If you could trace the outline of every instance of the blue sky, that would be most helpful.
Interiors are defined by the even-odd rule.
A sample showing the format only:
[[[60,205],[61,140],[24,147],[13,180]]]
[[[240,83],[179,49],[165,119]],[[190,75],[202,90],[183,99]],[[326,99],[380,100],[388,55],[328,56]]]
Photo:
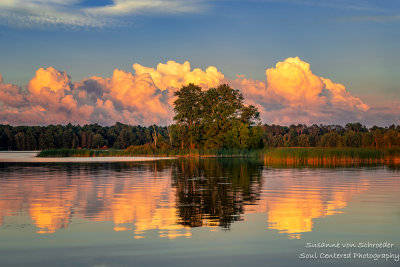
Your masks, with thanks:
[[[214,65],[229,77],[241,74],[257,79],[264,79],[265,68],[272,66],[278,61],[291,56],[297,56],[310,63],[314,72],[346,84],[356,94],[382,92],[390,94],[398,89],[400,68],[398,47],[400,47],[400,1],[264,1],[260,1],[195,1],[194,10],[169,12],[142,10],[128,14],[110,16],[107,20],[106,25],[80,26],[57,23],[29,23],[21,26],[19,21],[2,18],[0,32],[1,50],[0,72],[7,81],[21,84],[33,77],[35,70],[39,67],[53,66],[61,70],[65,70],[76,80],[93,75],[108,76],[116,68],[131,70],[131,65],[135,62],[149,66],[169,60],[183,61],[188,59],[194,66],[203,67]],[[88,6],[112,4],[111,0],[104,1],[75,1],[71,6],[71,12]]]
[[[198,0],[194,1],[164,0],[151,1],[139,0],[104,0],[100,1],[78,0],[4,0],[0,5],[0,71],[5,82],[21,85],[27,84],[38,68],[52,66],[58,70],[66,71],[75,82],[94,75],[108,78],[116,68],[132,72],[133,62],[153,68],[159,63],[171,60],[179,62],[190,61],[192,67],[206,68],[212,65],[231,79],[240,74],[252,79],[265,80],[265,70],[290,57],[299,57],[310,64],[313,73],[345,85],[349,91],[369,104],[384,103],[400,96],[400,69],[400,1],[390,0],[294,0],[214,1]]]

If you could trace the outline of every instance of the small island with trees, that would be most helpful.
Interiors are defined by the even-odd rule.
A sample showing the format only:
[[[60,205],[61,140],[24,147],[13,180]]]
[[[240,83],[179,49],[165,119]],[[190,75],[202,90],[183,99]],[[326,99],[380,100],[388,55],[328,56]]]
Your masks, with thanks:
[[[200,86],[189,84],[175,92],[174,110],[175,114],[174,119],[175,123],[169,126],[152,125],[148,127],[127,125],[118,122],[112,126],[101,126],[97,124],[79,125],[20,126],[0,125],[0,150],[41,150],[38,157],[72,157],[127,156],[163,156],[208,157],[261,157],[268,162],[304,163],[315,164],[348,162],[349,163],[400,163],[400,126],[381,127],[375,126],[368,129],[360,123],[349,123],[344,126],[336,125],[315,125],[307,126],[303,124],[285,126],[261,124],[259,112],[255,106],[244,104],[244,99],[240,91],[225,84],[203,91]]]

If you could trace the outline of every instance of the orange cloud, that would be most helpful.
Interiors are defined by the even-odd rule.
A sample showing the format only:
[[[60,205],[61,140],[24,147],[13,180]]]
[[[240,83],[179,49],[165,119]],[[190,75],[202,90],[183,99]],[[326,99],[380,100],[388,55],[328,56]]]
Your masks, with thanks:
[[[305,101],[317,102],[325,100],[319,96],[324,88],[322,80],[311,72],[309,64],[300,60],[297,56],[296,58],[288,58],[283,62],[279,62],[276,64],[276,68],[271,68],[266,70],[267,82],[268,86],[267,90],[270,90],[278,95],[282,96],[284,99],[293,103],[301,103]]]
[[[362,100],[351,95],[343,85],[335,83],[328,79],[313,74],[309,64],[296,57],[293,58],[288,58],[282,62],[278,62],[274,68],[270,68],[266,70],[266,81],[256,81],[240,76],[232,82],[237,88],[241,88],[246,100],[260,108],[262,118],[264,122],[279,124],[306,123],[306,124],[319,123],[339,123],[342,118],[347,121],[360,120],[365,116],[365,112],[369,110],[369,106],[362,102]]]
[[[174,99],[173,92],[177,90],[182,86],[192,82],[206,88],[219,85],[224,77],[215,67],[209,67],[204,71],[200,69],[191,70],[190,63],[186,62],[182,64],[169,60],[166,64],[159,64],[156,69],[144,67],[138,64],[133,65],[136,74],[116,69],[111,78],[92,77],[77,83],[73,84],[67,73],[56,70],[52,67],[38,69],[35,76],[29,83],[26,90],[14,85],[2,83],[2,76],[0,86],[0,100],[3,104],[3,110],[0,114],[5,115],[0,123],[22,124],[77,123],[98,123],[108,125],[113,124],[117,121],[125,123],[147,125],[155,123],[164,125],[172,122],[173,112],[172,104]]]
[[[36,71],[36,75],[30,82],[28,86],[28,90],[33,94],[39,94],[43,88],[48,88],[50,91],[55,92],[62,90],[69,91],[71,83],[70,77],[68,76],[66,72],[60,72],[53,68],[54,67],[50,67],[46,69],[41,68]]]
[[[26,101],[25,99],[25,95],[21,93],[21,88],[15,85],[11,84],[4,84],[3,81],[1,73],[0,76],[0,106],[3,110],[6,109],[11,109],[20,107],[24,105]]]
[[[152,68],[145,67],[139,64],[133,64],[133,68],[138,76],[145,73],[149,73],[156,86],[161,90],[165,90],[170,87],[175,88],[179,88],[190,83],[196,84],[206,88],[218,86],[222,81],[224,79],[224,75],[218,71],[216,67],[212,66],[209,67],[204,71],[198,68],[192,70],[189,62],[187,61],[182,64],[178,63],[174,61],[169,61],[165,64],[159,63],[156,69]]]
[[[234,80],[228,80],[216,67],[211,66],[203,70],[198,68],[192,69],[189,62],[180,63],[173,61],[158,64],[156,68],[145,67],[139,64],[133,64],[133,73],[116,69],[111,77],[106,78],[94,76],[73,84],[67,73],[57,70],[52,67],[38,69],[26,89],[12,84],[5,84],[0,73],[0,123],[7,123],[16,125],[29,124],[84,123],[98,123],[104,125],[110,125],[118,121],[123,123],[149,125],[154,123],[164,125],[172,123],[174,92],[188,83],[194,83],[206,89],[226,82],[243,92],[247,104],[258,106],[263,123],[287,124],[298,123],[346,123],[350,121],[395,123],[399,120],[394,113],[386,110],[382,119],[376,109],[372,109],[359,98],[352,95],[344,85],[333,82],[329,79],[312,74],[309,64],[296,57],[285,60],[266,70],[266,77],[264,81],[253,80],[240,75]]]
[[[163,124],[170,122],[173,115],[173,110],[171,105],[165,100],[163,95],[154,83],[149,74],[146,73],[138,75],[116,69],[111,78],[93,77],[75,85],[76,97],[81,103],[91,103],[94,107],[94,111],[91,117],[91,120],[106,124],[112,124],[117,121],[134,124],[150,124],[154,123]]]

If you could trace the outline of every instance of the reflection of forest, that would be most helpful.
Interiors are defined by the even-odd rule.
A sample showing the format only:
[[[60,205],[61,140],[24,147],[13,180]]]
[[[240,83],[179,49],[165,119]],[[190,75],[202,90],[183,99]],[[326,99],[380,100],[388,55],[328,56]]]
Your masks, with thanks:
[[[300,238],[301,233],[313,231],[313,219],[335,214],[345,207],[354,194],[361,193],[369,187],[370,180],[366,178],[338,179],[337,175],[342,172],[318,170],[280,169],[268,169],[256,162],[242,159],[202,159],[194,160],[161,161],[142,163],[82,164],[48,165],[0,165],[0,225],[7,223],[5,216],[27,215],[38,228],[38,233],[54,233],[57,229],[67,228],[74,218],[81,218],[92,221],[113,221],[115,231],[130,231],[135,238],[142,238],[154,231],[160,238],[191,237],[190,227],[215,227],[229,228],[232,223],[243,219],[243,214],[254,213],[263,213],[267,215],[267,227],[288,234],[290,238]]]
[[[173,186],[177,188],[177,204],[179,212],[180,222],[183,225],[192,227],[207,226],[220,226],[228,229],[232,222],[243,219],[241,216],[244,212],[244,206],[248,204],[254,204],[259,195],[261,184],[261,165],[250,160],[228,159],[211,159],[207,160],[196,160],[179,162],[173,172]]]

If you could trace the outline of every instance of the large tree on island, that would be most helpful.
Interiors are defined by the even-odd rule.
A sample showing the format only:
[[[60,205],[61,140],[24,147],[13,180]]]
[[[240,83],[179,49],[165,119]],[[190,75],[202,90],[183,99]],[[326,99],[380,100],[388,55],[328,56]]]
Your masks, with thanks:
[[[178,135],[181,140],[181,147],[184,148],[184,143],[186,138],[191,149],[195,148],[195,143],[200,138],[199,133],[199,127],[201,116],[202,111],[203,113],[202,103],[203,93],[200,87],[191,83],[186,86],[184,86],[178,91],[173,94],[178,97],[174,102],[174,110],[176,114],[173,119],[178,123],[174,130],[178,131]]]
[[[262,146],[262,130],[260,126],[259,111],[253,106],[245,106],[243,103],[244,99],[239,90],[233,89],[228,85],[224,84],[206,91],[202,91],[200,87],[192,84],[183,87],[174,94],[178,97],[174,102],[174,108],[176,115],[174,119],[176,122],[175,129],[182,148],[186,146],[192,149],[195,148],[257,148]]]

